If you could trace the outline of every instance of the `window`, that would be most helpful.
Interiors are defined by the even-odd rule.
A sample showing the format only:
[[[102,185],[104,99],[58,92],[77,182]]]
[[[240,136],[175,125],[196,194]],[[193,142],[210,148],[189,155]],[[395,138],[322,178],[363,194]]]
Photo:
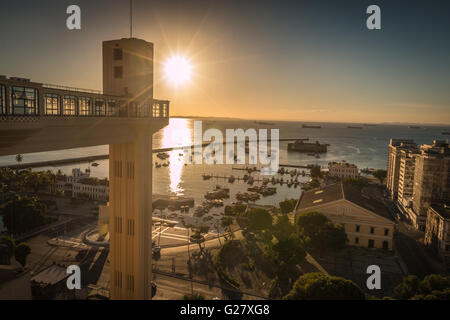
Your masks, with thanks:
[[[356,232],[360,232],[360,226],[358,225],[356,225]]]
[[[132,162],[127,162],[127,178],[130,179],[134,179],[134,163]]]
[[[383,250],[389,250],[389,242],[387,241],[383,241],[383,246],[382,244]]]
[[[116,215],[115,220],[115,232],[120,233],[122,233],[122,217],[117,217]]]
[[[154,103],[153,105],[152,116],[158,118],[156,117],[160,117],[160,107],[158,103]]]
[[[114,67],[114,78],[119,79],[121,79],[123,76],[123,70],[122,66],[118,66]]]
[[[114,60],[122,60],[123,58],[123,52],[122,48],[114,48]]]
[[[44,96],[45,110],[45,114],[48,115],[60,115],[60,96],[56,94],[45,94]]]
[[[150,111],[151,105],[148,103],[143,103],[138,106],[138,117],[148,117],[150,115]]]
[[[63,115],[76,115],[77,97],[73,96],[64,96],[63,103]]]
[[[373,234],[374,234],[375,227],[374,229],[374,227],[370,227],[370,233]]]
[[[359,244],[359,239],[357,236],[355,239],[355,244]]]
[[[86,97],[81,97],[79,100],[79,115],[85,116],[90,115],[91,115],[91,99]]]
[[[387,236],[389,235],[389,229],[385,229],[384,231],[384,235]]]
[[[127,287],[129,291],[134,291],[134,276],[132,275],[128,275],[127,280]]]
[[[6,114],[6,102],[5,91],[5,87],[6,86],[0,85],[0,114]]]
[[[368,248],[374,248],[374,240],[373,239],[369,239],[368,244]]]
[[[116,100],[108,100],[107,105],[107,115],[110,116],[116,116],[117,114],[117,106],[118,104]]]
[[[105,100],[103,99],[95,99],[94,108],[94,115],[97,116],[104,116],[105,114],[106,108],[105,104]]]
[[[122,176],[122,161],[116,160],[115,160],[113,165],[114,175],[115,176],[121,178]]]
[[[122,272],[117,272],[116,270],[115,275],[115,286],[119,288],[122,288]]]
[[[37,114],[38,98],[38,93],[37,89],[32,88],[20,87],[13,87],[10,89],[11,97],[11,101],[10,105],[12,110],[10,110],[11,114],[18,115],[32,115]]]
[[[135,236],[134,235],[135,226],[134,219],[128,219],[127,224],[127,234],[131,236]]]

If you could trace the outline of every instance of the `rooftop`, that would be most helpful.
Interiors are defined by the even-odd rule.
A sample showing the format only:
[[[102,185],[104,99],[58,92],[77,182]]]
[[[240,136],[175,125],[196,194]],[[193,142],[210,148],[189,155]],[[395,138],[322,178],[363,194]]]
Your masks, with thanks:
[[[52,264],[52,265],[42,271],[33,277],[32,276],[31,281],[39,284],[46,285],[53,285],[58,283],[66,279],[69,275],[66,271],[67,271],[66,268],[55,264]]]
[[[296,210],[300,210],[310,208],[343,199],[351,202],[363,208],[388,219],[393,220],[383,203],[367,195],[355,188],[347,184],[341,183],[337,183],[321,188],[303,192]]]

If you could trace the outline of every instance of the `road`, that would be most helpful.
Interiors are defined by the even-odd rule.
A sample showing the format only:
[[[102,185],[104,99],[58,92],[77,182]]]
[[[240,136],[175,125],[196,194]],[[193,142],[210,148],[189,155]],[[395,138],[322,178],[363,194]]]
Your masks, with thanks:
[[[209,285],[204,282],[196,280],[191,281],[188,279],[158,272],[153,272],[153,280],[157,286],[157,293],[153,299],[156,300],[178,300],[183,299],[184,295],[190,295],[192,292],[202,294],[207,300],[218,299],[228,299],[223,294],[222,287],[215,285]],[[242,300],[260,300],[265,299],[265,297],[244,293],[242,296]]]

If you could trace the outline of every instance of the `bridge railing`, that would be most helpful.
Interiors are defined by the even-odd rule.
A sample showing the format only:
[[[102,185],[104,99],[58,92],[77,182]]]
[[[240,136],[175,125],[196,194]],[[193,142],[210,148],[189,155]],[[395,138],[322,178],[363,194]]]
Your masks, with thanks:
[[[44,117],[48,118],[65,117],[116,117],[139,118],[169,118],[169,101],[153,99],[149,98],[144,101],[133,101],[130,97],[113,95],[96,90],[80,89],[58,85],[40,84],[25,82],[16,83],[9,80],[0,79],[0,119],[5,120],[19,119],[16,117]]]

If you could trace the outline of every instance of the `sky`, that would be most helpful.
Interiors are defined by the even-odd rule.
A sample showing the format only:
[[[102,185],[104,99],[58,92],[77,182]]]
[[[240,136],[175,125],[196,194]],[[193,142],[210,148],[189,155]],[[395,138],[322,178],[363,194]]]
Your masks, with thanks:
[[[375,122],[450,123],[450,1],[405,1],[350,0],[342,1],[308,0],[302,1],[232,0],[134,0],[133,21],[134,37],[155,43],[155,98],[171,100],[171,116],[231,117],[251,119],[345,122]],[[91,89],[102,89],[101,41],[129,37],[129,0],[123,0],[33,0],[15,0],[2,3],[0,14],[0,74],[29,78],[33,81]],[[163,73],[164,61],[175,54],[186,57],[192,64],[193,75],[190,81],[181,86],[176,87],[165,81]],[[82,18],[80,30],[67,30],[66,25],[66,8],[72,4],[80,5]],[[381,30],[368,30],[366,26],[366,8],[374,3],[381,8]]]

